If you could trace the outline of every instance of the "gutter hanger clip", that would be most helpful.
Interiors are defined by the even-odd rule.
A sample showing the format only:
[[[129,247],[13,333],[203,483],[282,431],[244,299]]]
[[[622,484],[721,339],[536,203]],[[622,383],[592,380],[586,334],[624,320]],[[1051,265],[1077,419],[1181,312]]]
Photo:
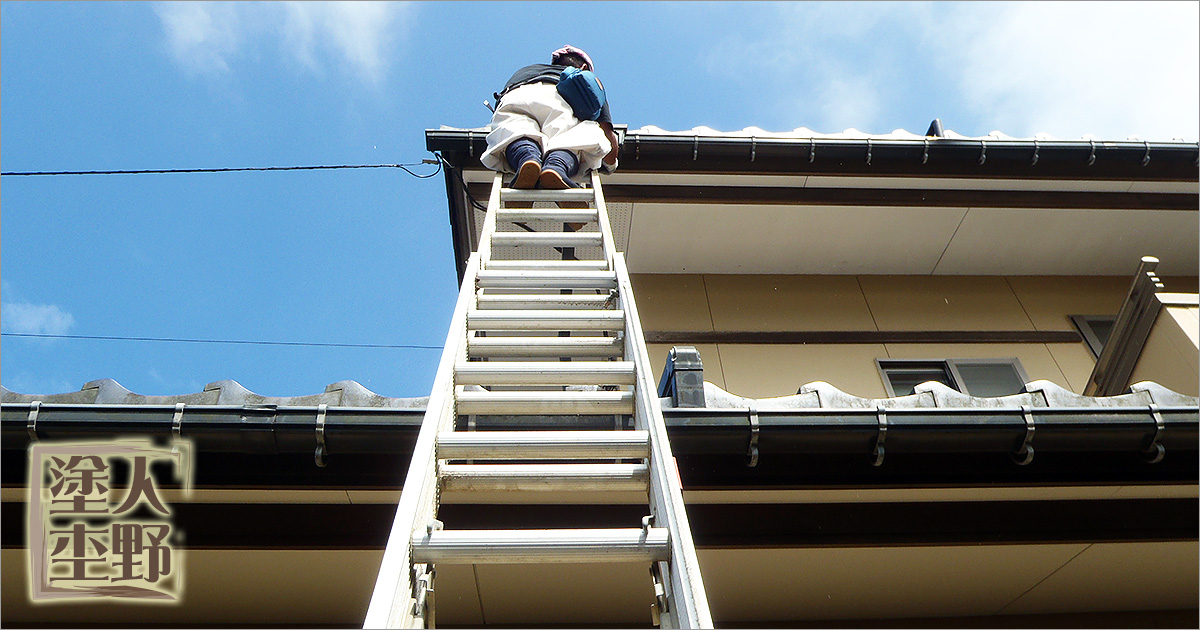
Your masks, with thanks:
[[[878,467],[882,465],[885,454],[885,445],[887,425],[886,409],[882,406],[877,406],[876,410],[878,426],[878,433],[875,439],[872,451],[873,460],[871,465]]]
[[[181,440],[181,433],[183,416],[186,403],[179,402],[175,406],[172,422],[172,454],[179,454],[179,448],[178,444]]]
[[[41,401],[34,401],[30,403],[29,414],[27,420],[27,432],[31,443],[39,441],[39,437],[37,433],[37,420],[40,408]]]
[[[756,467],[759,457],[758,441],[759,437],[759,420],[757,408],[752,402],[748,409],[750,428],[750,440],[746,455],[747,459],[746,467]]]
[[[316,419],[316,437],[317,447],[314,454],[315,463],[318,467],[323,468],[327,466],[327,459],[329,454],[325,440],[325,424],[327,408],[327,404],[322,403],[318,407]]]
[[[1025,466],[1032,462],[1034,455],[1034,449],[1032,446],[1032,441],[1036,428],[1032,412],[1032,408],[1028,405],[1022,405],[1021,408],[1026,427],[1026,432],[1021,445],[1011,456],[1018,465]]]
[[[1148,447],[1142,450],[1142,454],[1148,463],[1153,464],[1160,462],[1165,455],[1165,449],[1159,441],[1165,426],[1165,422],[1157,404],[1149,404],[1149,410],[1155,421],[1155,431]]]

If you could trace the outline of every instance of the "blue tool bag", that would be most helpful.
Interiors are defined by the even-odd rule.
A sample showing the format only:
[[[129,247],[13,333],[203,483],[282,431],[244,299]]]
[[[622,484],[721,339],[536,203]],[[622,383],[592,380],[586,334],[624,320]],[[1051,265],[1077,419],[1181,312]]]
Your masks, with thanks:
[[[606,100],[604,89],[599,80],[593,72],[573,67],[567,67],[562,71],[557,88],[558,92],[571,107],[576,117],[582,120],[595,120],[599,117]]]

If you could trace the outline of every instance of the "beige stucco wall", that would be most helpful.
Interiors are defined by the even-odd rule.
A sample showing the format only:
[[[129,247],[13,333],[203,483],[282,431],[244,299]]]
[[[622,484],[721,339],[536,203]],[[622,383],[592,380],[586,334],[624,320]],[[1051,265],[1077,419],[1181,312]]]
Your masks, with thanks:
[[[682,274],[634,274],[632,280],[644,330],[649,331],[1074,331],[1069,315],[1116,315],[1130,286],[1129,277],[1028,276],[830,276]],[[887,396],[874,358],[1017,358],[1031,381],[1045,379],[1081,394],[1096,361],[1084,342],[1073,343],[899,344],[696,344],[704,361],[705,379],[741,396],[760,397],[791,395],[807,382],[826,381],[847,392],[864,397]],[[671,344],[650,344],[649,349],[656,379],[661,373]],[[1167,289],[1189,290],[1197,284],[1194,278],[1164,279]],[[1158,377],[1151,379],[1185,393]]]
[[[1130,382],[1153,381],[1180,393],[1193,396],[1200,395],[1200,352],[1197,339],[1200,332],[1200,309],[1193,306],[1165,306],[1161,310],[1149,335],[1131,375]]]

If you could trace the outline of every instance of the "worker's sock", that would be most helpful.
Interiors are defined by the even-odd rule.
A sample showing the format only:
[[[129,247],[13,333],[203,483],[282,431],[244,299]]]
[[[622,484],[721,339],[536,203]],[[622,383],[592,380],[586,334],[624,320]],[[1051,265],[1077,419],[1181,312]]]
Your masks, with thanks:
[[[506,149],[505,154],[509,165],[517,174],[511,183],[509,187],[521,189],[532,189],[537,185],[542,168],[542,154],[540,146],[530,138],[523,138],[512,142]]]
[[[579,186],[570,179],[578,172],[580,162],[572,152],[564,150],[552,150],[546,154],[541,172],[540,183],[543,188],[554,189],[575,188]]]

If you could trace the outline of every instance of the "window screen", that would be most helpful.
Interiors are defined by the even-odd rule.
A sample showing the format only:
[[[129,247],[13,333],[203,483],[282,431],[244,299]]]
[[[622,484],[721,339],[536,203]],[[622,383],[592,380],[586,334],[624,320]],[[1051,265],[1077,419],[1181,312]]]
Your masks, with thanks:
[[[881,363],[880,367],[885,376],[885,381],[890,387],[890,395],[897,396],[904,396],[912,394],[916,385],[930,381],[936,381],[957,389],[953,378],[944,362],[924,362],[913,361],[909,362],[893,362]]]
[[[878,359],[877,363],[889,396],[903,396],[913,394],[916,386],[924,382],[935,381],[972,396],[987,397],[1003,396],[1020,393],[1028,379],[1016,358],[1008,359],[953,359],[931,360],[902,360]]]
[[[960,360],[952,362],[962,386],[960,390],[974,396],[985,397],[992,397],[1010,395],[1020,392],[1025,385],[1025,381],[1012,361],[994,362],[976,362]]]

